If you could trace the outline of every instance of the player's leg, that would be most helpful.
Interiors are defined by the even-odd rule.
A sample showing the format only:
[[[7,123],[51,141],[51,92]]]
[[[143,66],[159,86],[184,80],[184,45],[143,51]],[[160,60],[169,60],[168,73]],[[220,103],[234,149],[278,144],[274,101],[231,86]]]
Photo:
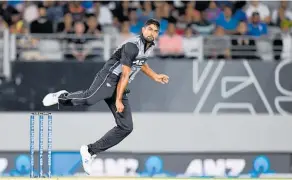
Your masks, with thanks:
[[[125,94],[124,97],[122,101],[124,106],[125,107],[123,112],[121,113],[117,113],[116,111],[115,100],[114,98],[110,98],[105,100],[112,112],[114,116],[117,126],[116,126],[109,131],[100,139],[94,143],[89,145],[89,148],[91,152],[92,150],[92,154],[96,154],[100,152],[104,151],[114,146],[119,143],[132,132],[133,128],[132,114],[131,112],[130,105],[128,101],[128,99]]]
[[[99,77],[98,73],[90,87],[86,90],[78,91],[70,93],[64,90],[55,93],[51,93],[47,94],[43,100],[44,107],[45,106],[51,106],[59,103],[66,106],[90,105],[92,105],[98,102],[99,101],[112,96],[116,86],[115,83],[111,82],[109,78],[104,78],[100,76]]]
[[[82,156],[84,170],[89,174],[90,174],[91,168],[91,164],[93,160],[93,156],[114,146],[118,144],[119,143],[131,133],[133,129],[133,126],[132,115],[129,102],[125,94],[122,101],[124,106],[125,107],[123,112],[122,113],[118,113],[116,112],[115,101],[115,97],[109,98],[105,100],[113,114],[117,125],[106,133],[104,136],[94,143],[90,144],[87,146],[82,146],[80,151]]]

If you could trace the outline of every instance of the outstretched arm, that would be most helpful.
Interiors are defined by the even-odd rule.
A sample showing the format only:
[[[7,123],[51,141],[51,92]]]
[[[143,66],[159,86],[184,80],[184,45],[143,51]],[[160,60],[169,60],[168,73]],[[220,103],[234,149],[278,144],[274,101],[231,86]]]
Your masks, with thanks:
[[[169,77],[166,75],[162,74],[158,74],[152,70],[148,64],[144,64],[141,69],[143,73],[147,75],[149,78],[155,81],[163,84],[168,83]]]

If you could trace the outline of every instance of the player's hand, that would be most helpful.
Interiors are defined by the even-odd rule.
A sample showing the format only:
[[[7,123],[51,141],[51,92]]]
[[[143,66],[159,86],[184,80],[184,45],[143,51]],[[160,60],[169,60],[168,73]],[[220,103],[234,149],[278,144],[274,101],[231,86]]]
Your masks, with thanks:
[[[169,77],[167,75],[163,74],[158,74],[155,79],[155,81],[163,84],[167,84],[169,81]]]
[[[120,113],[122,113],[124,109],[124,106],[122,102],[123,101],[117,100],[115,104],[116,106],[117,111],[115,112]]]

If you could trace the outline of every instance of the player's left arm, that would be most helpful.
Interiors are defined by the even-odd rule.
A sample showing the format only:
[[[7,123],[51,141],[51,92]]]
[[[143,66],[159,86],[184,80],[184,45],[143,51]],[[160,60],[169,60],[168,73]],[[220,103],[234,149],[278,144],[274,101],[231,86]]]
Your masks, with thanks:
[[[169,77],[167,75],[163,74],[158,74],[152,70],[148,64],[146,63],[142,66],[141,71],[145,74],[151,79],[157,82],[164,84],[168,83],[169,79]]]

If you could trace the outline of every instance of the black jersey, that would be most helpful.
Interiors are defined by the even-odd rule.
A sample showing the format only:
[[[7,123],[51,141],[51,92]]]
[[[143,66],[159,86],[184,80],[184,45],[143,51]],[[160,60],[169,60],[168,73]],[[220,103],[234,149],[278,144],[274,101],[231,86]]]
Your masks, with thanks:
[[[103,77],[107,77],[111,74],[115,74],[116,76],[120,76],[122,72],[122,65],[126,65],[130,67],[131,69],[130,79],[129,82],[130,82],[134,79],[136,74],[140,71],[141,67],[145,64],[148,58],[151,54],[152,53],[155,46],[155,45],[154,41],[146,51],[146,42],[142,35],[140,35],[135,37],[131,38],[120,45],[114,52],[111,57],[105,64],[103,68],[100,73]]]

